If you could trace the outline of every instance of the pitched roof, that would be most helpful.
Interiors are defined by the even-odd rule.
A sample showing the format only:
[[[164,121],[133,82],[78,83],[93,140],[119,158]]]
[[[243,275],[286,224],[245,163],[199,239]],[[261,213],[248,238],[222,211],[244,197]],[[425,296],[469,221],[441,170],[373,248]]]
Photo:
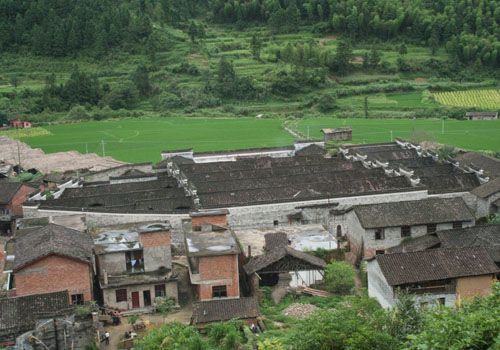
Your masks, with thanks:
[[[14,270],[18,270],[31,263],[41,258],[54,254],[74,258],[85,262],[89,262],[92,255],[93,245],[93,241],[89,234],[62,226],[54,224],[49,224],[45,226],[20,231],[16,236],[15,241],[15,251]]]
[[[255,256],[250,259],[248,263],[243,266],[244,269],[247,274],[251,274],[257,272],[262,269],[280,260],[286,256],[290,256],[296,259],[301,260],[309,264],[322,269],[326,267],[325,261],[320,258],[314,256],[303,252],[299,251],[287,246],[287,247],[276,248],[272,251],[268,251],[262,255]]]
[[[479,247],[466,247],[468,248],[436,249],[414,252],[378,255],[376,259],[389,285],[393,286],[423,282],[470,276],[476,276],[497,273],[499,270],[489,255],[485,248]]]
[[[72,309],[69,303],[69,296],[68,291],[62,291],[60,292],[30,295],[20,297],[4,298],[0,298],[0,340],[5,339],[5,340],[12,339],[25,332],[33,329],[37,318],[59,315]]]
[[[264,239],[265,237],[265,250],[269,251],[270,252],[277,248],[285,247],[288,246],[289,242],[287,234],[284,232],[274,232],[276,233],[271,233],[265,234]]]
[[[261,315],[257,299],[252,297],[243,297],[245,298],[231,299],[218,299],[214,300],[197,302],[193,304],[192,324],[196,324],[213,322],[226,321],[233,319],[244,319],[255,318]]]
[[[0,205],[4,205],[9,204],[12,199],[22,186],[22,182],[0,181]]]
[[[387,249],[385,253],[403,253],[420,251],[425,250],[436,247],[440,246],[440,241],[437,236],[431,235],[425,235],[406,240],[397,246]]]
[[[296,151],[295,154],[296,156],[300,156],[319,155],[325,155],[327,152],[325,148],[320,146],[320,145],[315,144],[311,144],[301,149]]]
[[[474,168],[483,169],[487,175],[494,178],[496,177],[500,177],[500,159],[495,158],[475,152],[467,152],[459,154],[454,158],[462,164],[464,164]]]
[[[361,224],[365,229],[416,225],[423,224],[442,223],[458,221],[471,221],[475,218],[461,197],[453,198],[431,198],[420,200],[354,206],[354,210]]]
[[[443,248],[456,248],[480,246],[486,248],[492,258],[496,262],[500,262],[500,224],[488,225],[476,226],[468,228],[456,229],[441,231],[436,232],[437,236],[439,239]]]
[[[480,186],[475,188],[470,192],[481,198],[485,198],[488,197],[493,194],[500,192],[500,177],[498,177],[494,179],[485,183]]]

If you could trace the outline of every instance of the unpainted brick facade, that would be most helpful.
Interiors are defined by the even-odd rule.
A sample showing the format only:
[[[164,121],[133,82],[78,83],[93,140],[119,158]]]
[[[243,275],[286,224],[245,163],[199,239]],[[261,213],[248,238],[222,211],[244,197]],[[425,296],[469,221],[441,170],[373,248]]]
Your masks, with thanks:
[[[485,275],[481,276],[474,276],[458,278],[457,280],[456,291],[457,297],[460,297],[462,299],[467,299],[471,298],[475,296],[485,296],[491,294],[492,286],[496,279],[494,275]]]
[[[204,216],[192,217],[192,226],[195,227],[199,227],[203,225],[204,224],[209,224],[226,227],[227,225],[227,216],[224,214],[220,215]]]
[[[10,213],[15,216],[23,216],[23,209],[22,205],[27,199],[30,194],[35,191],[33,188],[25,185],[22,185],[18,191],[11,200],[11,201],[6,207],[5,205],[5,209],[9,210]]]
[[[201,281],[204,281],[198,287],[199,300],[209,300],[213,298],[212,291],[212,287],[225,285],[227,289],[227,297],[239,298],[240,294],[239,287],[238,255],[223,255],[221,256],[213,256],[199,257],[199,273]]]
[[[52,255],[41,259],[19,270],[14,272],[16,292],[16,296],[21,296],[33,294],[54,292],[68,290],[70,296],[74,294],[83,294],[84,301],[89,301],[93,299],[92,286],[92,269],[90,264],[70,258],[54,255]]]

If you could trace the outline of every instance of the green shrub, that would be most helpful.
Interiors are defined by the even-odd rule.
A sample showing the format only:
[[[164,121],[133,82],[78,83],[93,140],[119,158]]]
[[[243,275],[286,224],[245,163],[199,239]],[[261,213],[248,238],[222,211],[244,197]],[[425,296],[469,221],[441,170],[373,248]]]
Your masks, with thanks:
[[[327,290],[334,293],[342,294],[346,294],[351,293],[355,285],[354,281],[355,273],[354,268],[346,262],[338,261],[333,261],[328,264],[325,270],[324,284]]]
[[[336,107],[336,95],[331,93],[327,93],[329,94],[323,94],[319,99],[317,105],[318,110],[323,113],[331,111],[335,109]]]
[[[68,119],[77,120],[86,120],[90,118],[90,117],[86,110],[83,106],[77,105],[73,106],[66,116]]]
[[[155,299],[155,303],[157,311],[165,315],[169,313],[174,309],[176,304],[175,299],[171,298],[163,297],[156,297]]]

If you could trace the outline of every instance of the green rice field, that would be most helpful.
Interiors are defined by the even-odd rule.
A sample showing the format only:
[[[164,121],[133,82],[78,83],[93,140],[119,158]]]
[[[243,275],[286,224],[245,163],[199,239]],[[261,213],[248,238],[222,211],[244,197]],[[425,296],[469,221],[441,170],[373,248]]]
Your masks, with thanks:
[[[37,128],[30,132],[8,135],[14,137],[20,136],[21,140],[48,153],[73,150],[110,156],[122,161],[135,162],[158,161],[162,150],[167,150],[192,148],[196,151],[209,151],[261,147],[269,147],[289,145],[295,140],[283,127],[284,119],[230,118],[194,118],[172,117],[170,118],[147,118],[51,125],[43,127],[47,132],[35,132]],[[405,139],[430,140],[466,149],[500,151],[500,120],[492,121],[470,121],[422,119],[340,119],[324,117],[320,118],[305,118],[298,121],[287,122],[288,126],[311,138],[322,138],[321,129],[329,127],[351,126],[353,130],[353,143],[364,143],[388,142],[397,137]]]
[[[496,110],[500,109],[500,90],[490,89],[477,90],[456,91],[433,93],[435,99],[440,103],[446,105],[458,107],[478,107]]]

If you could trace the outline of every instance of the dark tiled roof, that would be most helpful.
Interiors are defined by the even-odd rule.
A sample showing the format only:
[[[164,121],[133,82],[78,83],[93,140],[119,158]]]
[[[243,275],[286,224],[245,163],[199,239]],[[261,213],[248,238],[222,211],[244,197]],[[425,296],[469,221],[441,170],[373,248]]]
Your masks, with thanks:
[[[472,190],[471,192],[477,196],[483,198],[489,197],[489,196],[498,192],[500,192],[500,177],[498,177]]]
[[[22,186],[22,183],[18,182],[4,181],[0,181],[0,205],[4,205],[9,204],[12,199]]]
[[[486,250],[481,247],[469,247],[467,248],[439,249],[434,249],[416,252],[378,255],[376,259],[389,285],[393,286],[462,277],[494,274],[498,272],[498,268],[493,261]]]
[[[472,173],[452,173],[447,175],[433,176],[425,176],[420,177],[422,185],[426,186],[431,194],[434,193],[462,192],[469,191],[480,185],[480,183],[476,175]]]
[[[269,233],[264,236],[265,240],[265,250],[271,252],[275,249],[284,247],[288,246],[289,242],[287,235],[285,232],[278,232],[274,233]]]
[[[69,295],[67,291],[43,294],[38,294],[26,296],[0,299],[0,340],[10,340],[21,334],[34,328],[36,320],[43,317],[51,317],[63,314],[73,309],[69,306]]]
[[[301,156],[320,155],[325,155],[327,152],[324,147],[322,147],[316,144],[312,144],[310,145],[305,147],[295,152],[296,157],[297,156]]]
[[[192,324],[201,324],[205,323],[227,321],[233,319],[248,319],[260,317],[260,312],[258,302],[256,298],[248,297],[233,299],[220,299],[207,301],[195,302],[193,306]]]
[[[412,238],[404,241],[400,244],[398,246],[392,247],[386,250],[386,253],[403,253],[420,251],[440,247],[440,240],[436,236],[432,235],[425,235],[418,237]]]
[[[495,262],[500,262],[500,224],[495,225],[490,225],[476,226],[468,228],[456,229],[441,231],[436,233],[441,243],[441,246],[445,248],[461,248],[479,246],[486,248]]]
[[[85,262],[89,262],[92,255],[93,245],[93,241],[89,234],[62,226],[53,224],[49,224],[45,226],[21,231],[16,235],[14,269],[18,270],[30,263],[47,256],[54,254],[74,258]]]
[[[296,250],[290,247],[278,247],[271,251],[266,251],[263,255],[259,255],[251,258],[248,263],[243,266],[244,269],[247,274],[251,274],[257,272],[262,269],[282,259],[286,256],[289,256],[303,261],[318,268],[322,269],[326,267],[326,263],[321,259],[312,255]]]
[[[483,169],[487,175],[493,178],[500,177],[500,159],[495,158],[478,153],[474,152],[467,152],[456,155],[455,159],[464,165],[467,165],[473,168],[479,169]]]
[[[461,197],[455,198],[432,198],[420,200],[374,204],[355,206],[354,210],[361,224],[365,229],[372,228],[376,228],[431,224],[443,223],[459,221],[471,221],[475,218]]]

